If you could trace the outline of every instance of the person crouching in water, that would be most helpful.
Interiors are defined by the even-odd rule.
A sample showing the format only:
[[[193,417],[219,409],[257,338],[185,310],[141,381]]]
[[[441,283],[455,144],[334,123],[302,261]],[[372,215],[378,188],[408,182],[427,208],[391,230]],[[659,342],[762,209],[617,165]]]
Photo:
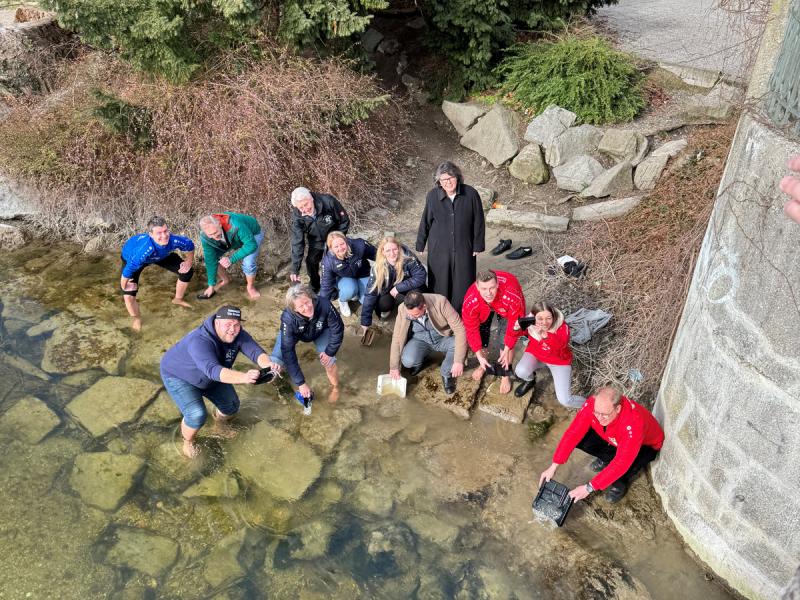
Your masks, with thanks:
[[[367,291],[362,308],[360,322],[364,333],[372,324],[373,312],[378,311],[382,320],[388,318],[395,306],[402,301],[404,294],[415,289],[422,290],[426,287],[427,275],[425,268],[412,251],[393,237],[384,237],[379,244],[367,287]]]
[[[335,231],[328,234],[326,243],[327,249],[322,259],[321,266],[321,280],[320,297],[330,297],[333,292],[334,288],[338,289],[338,302],[341,315],[345,317],[352,316],[349,300],[356,299],[363,305],[370,274],[370,261],[374,261],[376,257],[376,248],[368,242],[359,238],[348,238],[341,232]]]
[[[271,356],[271,362],[285,369],[303,397],[309,399],[313,397],[313,393],[305,378],[300,366],[296,351],[297,342],[314,343],[331,386],[329,401],[334,402],[339,398],[339,379],[335,356],[342,344],[344,335],[344,323],[329,298],[319,297],[306,284],[295,284],[286,293],[286,306],[281,315],[279,332]]]
[[[571,387],[572,353],[569,347],[570,333],[569,326],[564,320],[563,314],[546,302],[538,302],[532,306],[529,315],[535,317],[535,323],[527,328],[526,332],[529,342],[522,357],[515,367],[515,374],[522,382],[515,391],[516,397],[522,397],[535,387],[535,371],[546,366],[552,374],[557,399],[559,403],[568,408],[580,408],[585,401],[584,397],[570,394]]]
[[[273,366],[267,354],[241,326],[241,309],[226,304],[204,321],[202,325],[189,333],[166,352],[160,361],[160,373],[166,390],[182,413],[181,432],[183,439],[183,453],[191,459],[200,453],[194,441],[199,430],[205,423],[207,415],[203,397],[208,398],[215,407],[214,418],[218,430],[224,435],[232,432],[224,426],[225,421],[238,411],[240,402],[232,384],[254,384],[259,376],[259,370],[253,369],[243,372],[231,369],[240,350],[261,368]]]

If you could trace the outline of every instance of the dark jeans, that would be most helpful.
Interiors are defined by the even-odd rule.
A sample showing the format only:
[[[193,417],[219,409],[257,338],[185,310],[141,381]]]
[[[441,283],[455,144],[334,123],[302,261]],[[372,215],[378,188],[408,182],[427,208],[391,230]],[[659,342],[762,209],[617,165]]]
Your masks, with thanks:
[[[306,261],[306,267],[310,282],[310,286],[315,293],[319,292],[321,285],[319,268],[324,252],[324,248],[317,248],[309,247],[307,252]]]
[[[617,448],[604,440],[591,428],[577,445],[578,448],[589,454],[609,463],[613,460],[616,454]],[[623,476],[617,481],[622,481],[627,484],[648,464],[656,458],[659,451],[647,445],[642,445],[633,463]]]
[[[192,279],[193,273],[193,268],[191,268],[185,273],[178,272],[183,260],[179,255],[173,252],[159,262],[148,264],[154,264],[171,272],[175,273],[180,281],[188,283]],[[137,296],[139,279],[142,272],[148,265],[144,265],[133,274],[130,280],[137,284],[137,290],[131,291],[123,290],[123,295]],[[123,272],[127,264],[125,259],[121,257],[122,266],[120,271]]]
[[[490,311],[489,317],[479,325],[479,332],[481,337],[482,347],[488,349],[489,362],[493,365],[495,370],[494,375],[499,376],[509,376],[513,375],[513,369],[504,369],[500,364],[496,362],[504,346],[504,342],[507,320],[501,317],[495,319],[496,315],[495,311]]]

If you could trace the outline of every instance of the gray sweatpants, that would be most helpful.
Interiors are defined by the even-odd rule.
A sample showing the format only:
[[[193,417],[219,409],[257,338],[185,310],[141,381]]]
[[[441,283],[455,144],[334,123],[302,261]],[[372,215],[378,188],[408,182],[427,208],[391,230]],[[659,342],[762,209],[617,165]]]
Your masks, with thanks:
[[[559,403],[568,408],[580,408],[585,401],[584,397],[570,394],[571,388],[571,365],[554,365],[545,363],[539,360],[529,353],[525,352],[515,368],[515,375],[522,380],[529,381],[533,378],[533,372],[546,366],[550,371],[553,378],[556,396]]]
[[[403,349],[401,356],[401,363],[407,368],[413,368],[422,364],[426,357],[432,352],[441,352],[445,354],[444,360],[441,366],[441,375],[449,378],[454,360],[455,344],[455,340],[454,336],[440,336],[438,341],[431,343],[422,336],[414,335],[406,344]]]

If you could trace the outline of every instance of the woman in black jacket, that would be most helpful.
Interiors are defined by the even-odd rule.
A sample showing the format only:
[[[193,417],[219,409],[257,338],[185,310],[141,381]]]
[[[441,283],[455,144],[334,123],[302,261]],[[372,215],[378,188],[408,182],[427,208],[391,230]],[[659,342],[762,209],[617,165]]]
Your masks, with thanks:
[[[425,207],[419,227],[416,248],[417,252],[423,252],[427,244],[428,284],[430,292],[446,296],[453,307],[460,312],[465,293],[476,278],[476,255],[485,250],[485,224],[483,208],[478,192],[472,187],[463,183],[463,176],[459,168],[451,162],[445,161],[437,168],[435,176],[435,187],[427,194]]]

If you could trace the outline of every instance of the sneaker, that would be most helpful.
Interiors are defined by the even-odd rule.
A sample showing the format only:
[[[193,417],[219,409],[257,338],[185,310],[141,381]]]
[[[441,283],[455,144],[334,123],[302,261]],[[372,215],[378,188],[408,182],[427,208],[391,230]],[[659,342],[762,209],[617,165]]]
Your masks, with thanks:
[[[388,319],[391,314],[390,310],[386,312],[382,312],[379,314],[379,318],[382,320],[384,320]]]
[[[352,313],[348,302],[340,299],[338,301],[341,317],[351,317]]]
[[[628,487],[626,483],[620,480],[618,480],[612,484],[607,488],[605,498],[610,504],[614,504],[620,501],[625,495],[627,493]]]
[[[601,458],[595,458],[590,465],[590,469],[594,472],[598,473],[607,467],[609,463]]]

